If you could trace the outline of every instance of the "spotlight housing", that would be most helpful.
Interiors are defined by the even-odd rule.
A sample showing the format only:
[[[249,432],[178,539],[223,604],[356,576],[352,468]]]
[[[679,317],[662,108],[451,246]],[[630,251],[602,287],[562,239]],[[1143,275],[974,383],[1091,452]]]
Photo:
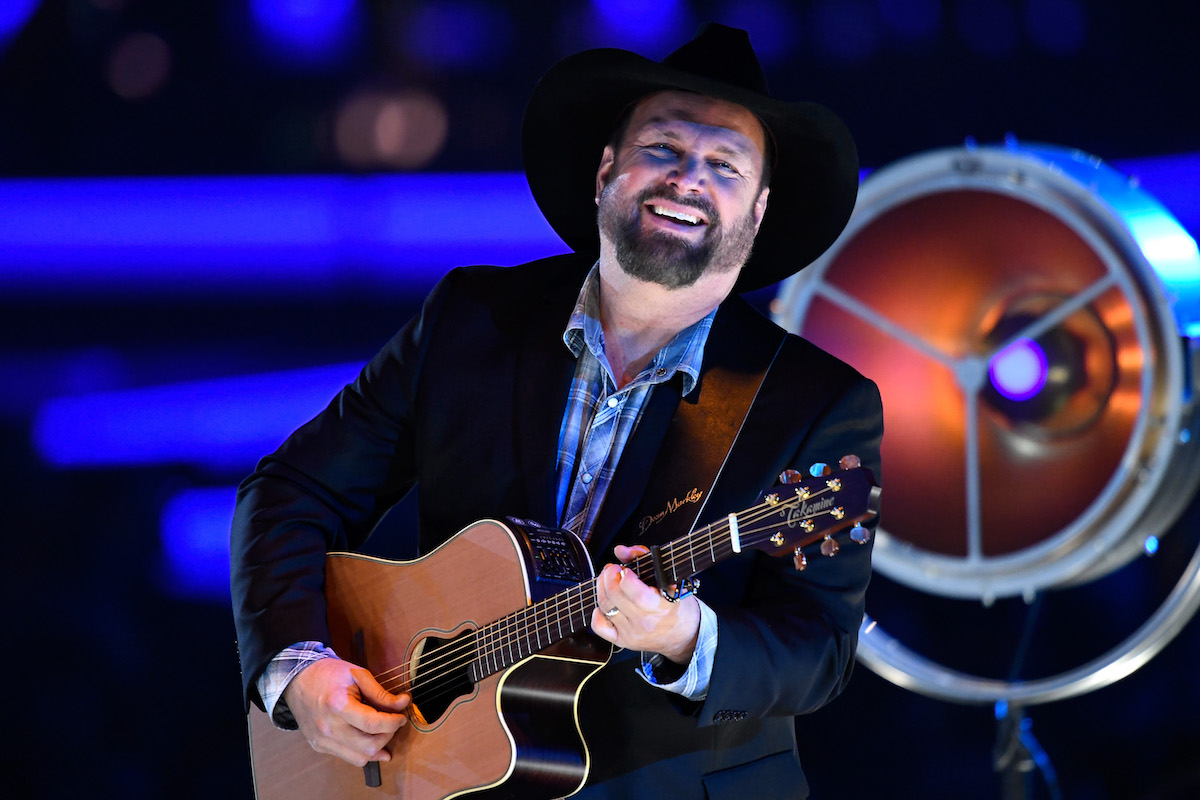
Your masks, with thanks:
[[[1200,482],[1197,391],[1200,385],[1200,261],[1195,242],[1160,203],[1095,157],[1067,148],[1011,142],[1000,146],[953,148],[914,156],[874,173],[864,182],[856,209],[842,237],[820,260],[783,284],[773,307],[776,321],[844,359],[878,382],[884,400],[884,503],[873,563],[889,579],[929,594],[991,602],[1092,581],[1147,553],[1146,541],[1163,533],[1184,509]],[[982,703],[1013,695],[1014,688],[951,678],[911,653],[895,660],[913,667],[896,681],[912,683],[919,673],[929,694],[960,689]],[[1093,669],[1141,657],[1200,602],[1183,579],[1163,613],[1170,618],[1138,633],[1138,653],[1121,647]],[[903,649],[868,620],[863,629],[864,659],[886,667],[880,646],[892,655]],[[1032,691],[1078,691],[1085,681],[1036,687]]]

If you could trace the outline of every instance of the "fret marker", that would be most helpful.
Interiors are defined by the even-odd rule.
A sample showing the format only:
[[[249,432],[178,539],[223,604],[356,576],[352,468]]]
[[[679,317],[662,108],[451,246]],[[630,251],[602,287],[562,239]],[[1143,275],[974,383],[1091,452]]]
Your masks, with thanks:
[[[735,554],[741,552],[741,548],[736,514],[730,513],[728,518],[732,548]]]

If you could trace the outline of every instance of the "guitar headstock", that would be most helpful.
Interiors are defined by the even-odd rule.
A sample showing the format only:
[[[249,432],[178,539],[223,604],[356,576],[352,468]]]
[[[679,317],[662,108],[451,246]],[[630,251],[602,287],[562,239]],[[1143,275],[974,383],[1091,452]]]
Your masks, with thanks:
[[[834,556],[841,547],[834,535],[849,527],[849,540],[862,545],[870,540],[871,533],[860,524],[878,514],[881,491],[869,469],[862,467],[857,456],[845,456],[840,461],[836,470],[824,464],[813,464],[807,477],[792,469],[780,475],[781,483],[760,495],[759,504],[737,516],[738,536],[741,546],[759,549],[773,556],[792,555],[797,570],[803,570],[808,562],[802,548],[820,541],[820,552],[827,556]]]

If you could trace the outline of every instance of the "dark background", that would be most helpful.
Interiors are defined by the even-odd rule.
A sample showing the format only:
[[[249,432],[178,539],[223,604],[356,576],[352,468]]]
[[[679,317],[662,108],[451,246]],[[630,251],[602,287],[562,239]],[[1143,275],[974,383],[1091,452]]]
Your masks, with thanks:
[[[635,3],[329,2],[355,19],[339,46],[298,56],[270,50],[257,30],[252,0],[43,0],[25,22],[0,38],[0,173],[4,179],[346,173],[400,170],[445,173],[519,171],[519,114],[538,75],[563,55],[589,46],[623,46],[660,58],[710,18],[750,28],[776,95],[822,101],[840,112],[855,132],[864,166],[876,167],[933,148],[1016,137],[1073,146],[1115,162],[1199,153],[1195,39],[1200,13],[1194,3],[961,0]],[[7,601],[11,626],[5,783],[13,797],[252,797],[234,637],[227,598],[187,596],[164,584],[159,526],[164,502],[180,488],[233,485],[253,463],[217,471],[188,464],[63,469],[46,464],[31,441],[31,422],[41,401],[59,394],[369,358],[414,309],[421,292],[365,287],[350,291],[269,294],[73,292],[0,295],[0,430]],[[898,689],[861,666],[846,696],[799,723],[803,759],[817,798],[1000,798],[991,755],[997,726],[990,707],[953,705]],[[982,610],[977,604],[918,596],[881,580],[872,588],[871,609],[903,609],[912,633],[935,653],[956,654],[1000,677],[1046,674],[1089,658],[1138,626],[1160,603],[1196,547],[1200,510],[1195,499],[1163,540],[1163,551],[1088,586]],[[1029,710],[1033,725],[1067,799],[1200,797],[1199,635],[1194,621],[1150,663],[1114,687]],[[445,139],[405,167],[338,148],[337,122],[349,99],[366,90],[436,97],[447,118]],[[119,360],[117,374],[77,355],[99,352]],[[1054,796],[1037,780],[1030,796]],[[1028,627],[1028,656],[1016,652]]]

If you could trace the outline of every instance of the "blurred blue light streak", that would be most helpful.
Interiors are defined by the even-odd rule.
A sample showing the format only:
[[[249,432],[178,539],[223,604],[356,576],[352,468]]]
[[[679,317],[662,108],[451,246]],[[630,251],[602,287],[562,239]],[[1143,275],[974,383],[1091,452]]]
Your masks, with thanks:
[[[453,266],[476,263],[514,263],[567,250],[540,214],[521,173],[480,174],[0,180],[0,289],[6,294],[112,293],[181,294],[194,292],[319,294],[333,287],[425,288]]]
[[[356,378],[362,364],[338,364],[305,369],[53,398],[41,405],[34,419],[32,433],[35,448],[44,461],[58,467],[77,468],[171,464],[192,464],[223,473],[248,474],[258,459],[272,451],[294,430],[323,410],[338,391]]]

